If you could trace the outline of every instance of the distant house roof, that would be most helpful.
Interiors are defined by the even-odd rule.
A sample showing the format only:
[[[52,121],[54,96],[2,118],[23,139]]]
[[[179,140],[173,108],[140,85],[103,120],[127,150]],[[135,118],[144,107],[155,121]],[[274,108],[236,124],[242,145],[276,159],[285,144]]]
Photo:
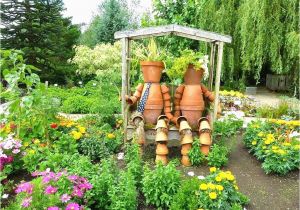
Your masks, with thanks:
[[[172,34],[179,36],[196,40],[199,40],[207,42],[220,42],[231,43],[232,39],[232,37],[227,35],[224,35],[213,32],[203,30],[184,26],[173,24],[169,25],[159,26],[154,27],[140,28],[142,29],[133,30],[119,31],[114,34],[114,38],[117,39],[125,38],[134,39],[138,39],[150,37],[155,36],[161,36],[165,35]]]

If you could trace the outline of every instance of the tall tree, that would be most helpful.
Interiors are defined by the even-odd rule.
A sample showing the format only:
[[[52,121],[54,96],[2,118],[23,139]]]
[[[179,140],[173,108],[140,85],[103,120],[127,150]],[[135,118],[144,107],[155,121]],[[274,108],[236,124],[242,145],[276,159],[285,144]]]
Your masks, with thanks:
[[[1,3],[1,18],[2,22],[1,39],[2,48],[9,49],[19,49],[23,51],[28,63],[34,65],[40,69],[40,75],[42,79],[58,82],[62,82],[67,78],[65,78],[74,68],[66,61],[71,58],[72,58],[74,54],[73,45],[76,43],[80,33],[78,26],[72,24],[70,18],[66,18],[62,16],[62,12],[64,9],[62,0],[3,0]]]
[[[125,29],[133,26],[134,25],[132,17],[130,14],[126,1],[122,0],[105,0],[99,7],[99,15],[95,16],[88,29],[82,34],[81,39],[81,43],[87,45],[91,47],[95,46],[98,43],[109,43],[113,44],[114,40],[114,32]]]

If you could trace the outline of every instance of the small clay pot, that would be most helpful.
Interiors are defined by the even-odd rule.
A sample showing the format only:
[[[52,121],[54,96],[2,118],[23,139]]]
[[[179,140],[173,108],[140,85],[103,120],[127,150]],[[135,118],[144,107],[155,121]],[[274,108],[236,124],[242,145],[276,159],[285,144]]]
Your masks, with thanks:
[[[187,166],[185,167],[191,166],[191,163],[188,156],[186,155],[182,155],[182,157],[181,161],[182,165]]]
[[[188,153],[192,147],[192,144],[184,144],[183,146],[182,144],[181,150],[181,154],[184,155],[188,155]]]
[[[167,155],[169,153],[167,145],[162,143],[158,143],[156,147],[156,154],[159,155]]]
[[[211,134],[208,132],[204,132],[200,134],[199,139],[200,143],[206,145],[211,145]]]
[[[210,149],[210,145],[201,145],[200,149],[202,153],[206,156],[209,154]]]
[[[144,81],[148,83],[149,82],[155,83],[159,83],[160,81],[161,75],[164,68],[164,63],[159,61],[141,61],[140,63],[144,78]]]
[[[163,165],[166,165],[168,163],[167,156],[165,155],[156,155],[155,163],[156,162],[157,163],[162,162]]]
[[[200,82],[203,76],[204,70],[202,69],[198,69],[196,70],[193,65],[190,64],[188,67],[188,68],[185,73],[184,78],[184,83],[187,85],[195,85],[199,84],[200,86]]]

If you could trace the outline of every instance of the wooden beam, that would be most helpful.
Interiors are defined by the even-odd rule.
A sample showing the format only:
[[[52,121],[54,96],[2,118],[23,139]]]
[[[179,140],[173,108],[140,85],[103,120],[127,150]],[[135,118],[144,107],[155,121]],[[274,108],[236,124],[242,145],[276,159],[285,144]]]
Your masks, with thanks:
[[[219,93],[220,83],[221,69],[222,65],[223,47],[224,42],[220,42],[219,44],[218,42],[218,47],[217,64],[216,72],[215,85],[215,93],[214,108],[213,117],[213,121],[212,126],[215,121],[216,121],[217,117],[218,106],[219,102]]]
[[[129,73],[128,69],[129,67],[129,58],[128,60],[129,52],[129,39],[127,38],[122,38],[122,90],[121,94],[122,100],[122,114],[123,118],[124,134],[124,141],[126,141],[127,137],[127,128],[126,130],[128,123],[128,106],[125,99],[125,95],[129,94],[128,93],[129,87],[129,77],[128,79]]]
[[[211,44],[210,57],[210,67],[209,74],[208,87],[211,92],[213,87],[214,69],[214,63],[215,57],[216,45],[213,41]]]
[[[154,36],[161,36],[173,33],[179,36],[191,39],[204,41],[208,42],[212,42],[216,41],[221,42],[231,43],[232,39],[231,36],[224,35],[199,29],[198,29],[174,24],[170,25],[151,27],[143,28],[135,30],[119,31],[114,34],[115,39],[127,38],[132,39],[139,39],[146,38]]]

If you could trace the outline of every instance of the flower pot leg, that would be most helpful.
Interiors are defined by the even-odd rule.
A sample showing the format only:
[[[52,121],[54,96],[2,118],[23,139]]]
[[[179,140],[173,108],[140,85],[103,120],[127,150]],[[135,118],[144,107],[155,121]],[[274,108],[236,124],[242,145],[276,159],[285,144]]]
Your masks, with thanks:
[[[159,117],[158,120],[156,127],[156,139],[155,137],[156,145],[156,158],[155,162],[157,163],[162,162],[162,164],[166,165],[168,163],[168,159],[167,156],[169,151],[168,150],[167,144],[168,140],[168,124],[167,126],[168,121],[166,116],[163,115]]]
[[[182,119],[179,124],[180,125],[179,129],[181,136],[181,143],[182,147],[181,151],[182,157],[181,161],[182,165],[187,166],[191,166],[191,163],[189,159],[188,153],[191,148],[193,140],[192,132],[191,128],[186,120],[182,118]]]
[[[136,139],[138,146],[139,144],[139,149],[140,155],[142,155],[144,150],[145,139],[144,122],[143,116],[139,113],[136,113],[133,117],[133,122],[136,127],[136,135],[137,139]]]

